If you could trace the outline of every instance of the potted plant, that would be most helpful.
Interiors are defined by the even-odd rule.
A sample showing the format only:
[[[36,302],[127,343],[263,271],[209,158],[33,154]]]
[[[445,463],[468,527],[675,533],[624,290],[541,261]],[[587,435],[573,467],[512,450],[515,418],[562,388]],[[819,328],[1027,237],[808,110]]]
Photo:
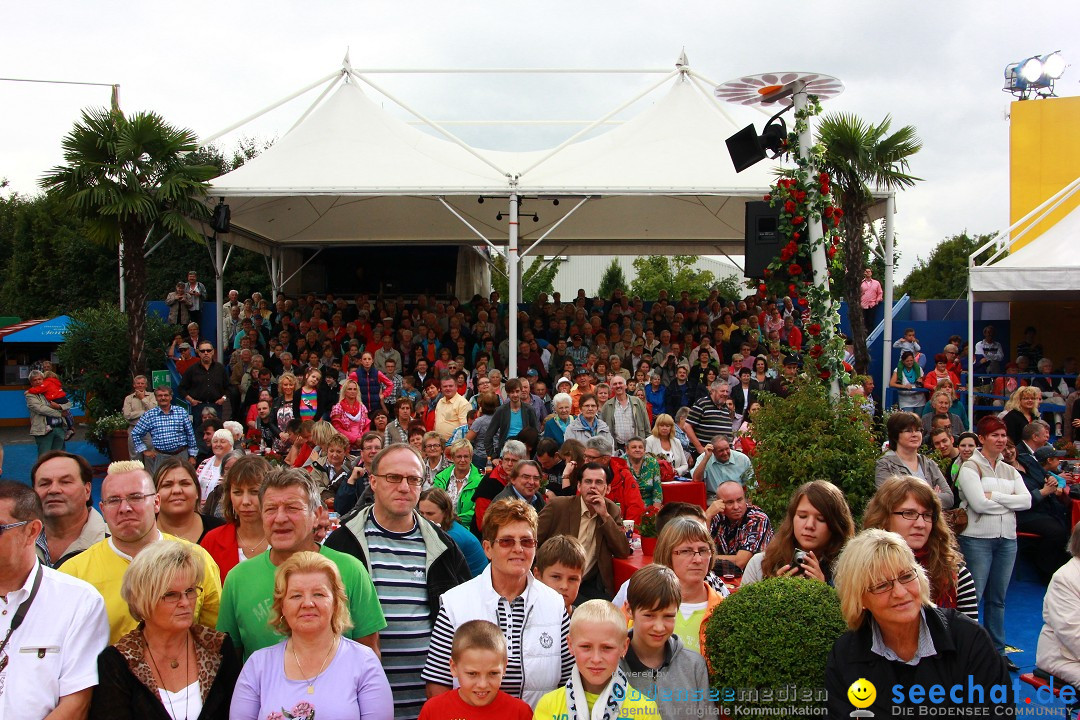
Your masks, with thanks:
[[[659,510],[654,506],[649,506],[643,513],[638,524],[639,533],[641,540],[641,547],[643,555],[650,556],[654,554],[657,538],[656,520]]]
[[[731,717],[742,714],[743,709],[768,707],[805,708],[808,715],[825,710],[825,691],[821,689],[828,653],[846,628],[835,589],[824,583],[804,578],[780,577],[767,579],[741,588],[717,606],[707,621],[703,650],[710,672],[710,685],[719,695],[722,714]]]
[[[88,427],[87,438],[103,453],[108,454],[112,461],[131,460],[128,446],[129,426],[127,419],[120,413],[113,413],[94,419]]]

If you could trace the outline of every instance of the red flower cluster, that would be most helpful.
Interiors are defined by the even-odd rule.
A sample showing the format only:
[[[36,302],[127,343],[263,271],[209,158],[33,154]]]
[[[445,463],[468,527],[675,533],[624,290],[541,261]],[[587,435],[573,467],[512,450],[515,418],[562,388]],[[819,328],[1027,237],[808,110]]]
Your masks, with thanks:
[[[804,269],[798,264],[791,264],[788,268],[788,274],[794,277],[801,275]]]
[[[822,326],[818,323],[811,323],[806,326],[807,332],[812,336],[816,336],[820,334],[822,330]]]

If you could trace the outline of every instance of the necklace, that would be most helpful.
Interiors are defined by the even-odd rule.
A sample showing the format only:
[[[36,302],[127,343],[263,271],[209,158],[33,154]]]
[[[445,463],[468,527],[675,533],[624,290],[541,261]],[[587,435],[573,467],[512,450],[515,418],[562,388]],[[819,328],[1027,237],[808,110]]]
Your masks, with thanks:
[[[238,544],[246,556],[250,557],[255,554],[255,551],[265,543],[266,539],[265,535],[249,548],[242,542],[238,528],[237,533],[237,538]]]
[[[162,684],[161,690],[164,690],[170,709],[170,714],[174,720],[179,720],[172,702],[172,695],[164,686],[164,681],[144,633],[142,632],[143,641],[151,660],[154,670]],[[184,695],[184,720],[188,719],[188,703],[190,695],[187,689],[188,667],[187,636],[185,636],[184,650],[183,650],[185,670],[184,681],[185,685],[183,689]],[[170,667],[174,669],[178,668],[179,664],[178,658],[170,660]]]
[[[300,663],[293,644],[290,648],[296,665],[301,677],[307,684],[307,694],[314,694],[314,683],[326,669],[328,660],[338,644],[338,639],[336,636],[327,652],[317,673],[309,680],[306,678],[306,674]]]

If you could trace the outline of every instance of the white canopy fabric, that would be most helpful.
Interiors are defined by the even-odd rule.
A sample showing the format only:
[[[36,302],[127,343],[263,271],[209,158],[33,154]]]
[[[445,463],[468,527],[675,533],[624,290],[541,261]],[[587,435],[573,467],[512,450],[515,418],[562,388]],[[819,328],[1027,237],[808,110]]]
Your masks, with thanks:
[[[972,268],[970,277],[971,289],[978,300],[1059,300],[1080,298],[1080,254],[1076,251],[1080,244],[1080,208],[1076,208],[1028,244],[991,265]]]
[[[572,211],[579,196],[591,198],[553,231],[548,241],[563,254],[590,254],[633,251],[628,245],[643,245],[663,253],[743,253],[744,204],[765,194],[772,178],[767,162],[736,175],[723,141],[739,128],[725,117],[717,101],[706,94],[684,71],[652,106],[608,133],[552,151],[517,153],[478,150],[427,134],[386,113],[365,94],[356,81],[342,83],[293,130],[249,163],[213,181],[211,197],[226,197],[232,211],[232,242],[252,239],[273,247],[373,243],[396,244],[478,244],[478,236],[440,202],[440,197],[494,244],[505,244],[508,236],[506,199],[513,191],[523,196],[520,242],[524,248]]]

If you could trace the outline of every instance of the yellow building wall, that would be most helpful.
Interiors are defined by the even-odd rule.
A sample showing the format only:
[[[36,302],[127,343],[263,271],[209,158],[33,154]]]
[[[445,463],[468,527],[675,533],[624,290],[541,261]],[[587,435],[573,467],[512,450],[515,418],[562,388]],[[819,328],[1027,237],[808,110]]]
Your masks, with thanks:
[[[1016,101],[1011,104],[1010,149],[1010,224],[1014,223],[1068,184],[1080,176],[1080,96],[1037,100]],[[1022,247],[1080,205],[1080,192],[1078,192],[1012,245],[1013,252]]]

